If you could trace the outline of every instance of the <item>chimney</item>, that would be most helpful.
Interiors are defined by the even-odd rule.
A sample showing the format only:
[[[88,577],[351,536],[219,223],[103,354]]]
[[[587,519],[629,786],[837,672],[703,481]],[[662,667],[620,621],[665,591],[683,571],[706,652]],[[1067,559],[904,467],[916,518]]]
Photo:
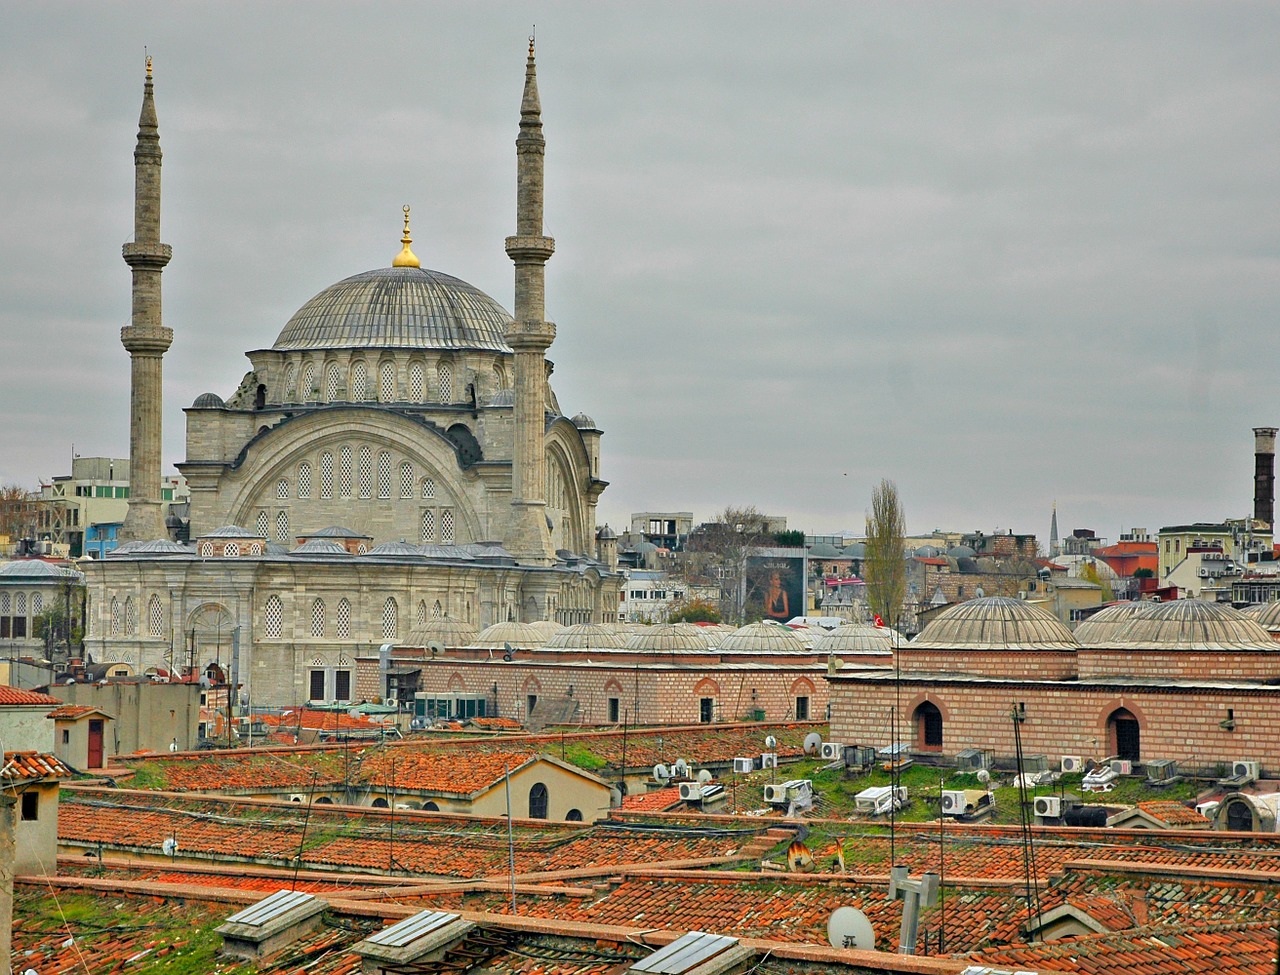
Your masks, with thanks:
[[[1274,504],[1275,456],[1277,428],[1262,427],[1253,429],[1255,437],[1255,473],[1254,518],[1264,522],[1270,530],[1274,525]]]

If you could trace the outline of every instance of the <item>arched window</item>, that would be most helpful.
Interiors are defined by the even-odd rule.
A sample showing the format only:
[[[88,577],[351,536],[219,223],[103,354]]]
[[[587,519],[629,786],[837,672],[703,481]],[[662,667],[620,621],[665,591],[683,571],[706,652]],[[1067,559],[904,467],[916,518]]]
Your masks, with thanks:
[[[367,446],[362,446],[359,451],[358,474],[359,498],[368,499],[372,494],[372,469],[373,465],[371,448]]]
[[[214,551],[212,542],[205,541],[200,544],[199,551],[200,556],[204,558],[212,557]]]
[[[412,465],[408,462],[402,462],[400,469],[400,496],[404,499],[411,499],[414,495],[414,474]]]
[[[286,368],[284,380],[285,401],[291,401],[296,392],[296,364],[290,362]]]
[[[394,597],[387,597],[384,603],[382,617],[382,632],[384,640],[393,640],[397,637],[398,621],[398,608]]]
[[[432,619],[438,619],[443,618],[444,614],[442,605],[439,600],[436,600],[432,610]]]
[[[339,399],[341,388],[341,375],[339,367],[336,363],[330,363],[327,368],[326,378],[325,397],[326,401],[333,402]]]
[[[427,617],[427,613],[425,600],[420,600],[417,605],[416,612],[416,626],[421,627],[425,625]]]
[[[495,364],[493,368],[494,376],[495,388],[499,390],[505,389],[507,385],[505,373],[499,364]]]
[[[289,516],[287,511],[282,510],[277,513],[276,522],[277,540],[283,543],[289,541]]]
[[[9,593],[0,593],[0,615],[9,615],[11,611],[11,598]]]
[[[1120,758],[1136,763],[1140,762],[1141,731],[1139,722],[1135,715],[1125,708],[1118,708],[1108,716],[1107,727],[1109,751]]]
[[[324,601],[317,597],[313,602],[312,606],[311,627],[311,636],[316,637],[323,637],[325,633],[326,613]]]
[[[313,363],[308,362],[305,365],[302,372],[301,386],[299,390],[299,401],[308,403],[314,401],[316,391],[315,387],[316,369]]]
[[[282,637],[283,623],[283,605],[279,596],[273,595],[267,601],[264,611],[264,628],[266,637],[272,639],[278,639]]]
[[[297,495],[299,499],[310,499],[311,493],[311,468],[309,463],[304,461],[299,465],[297,481]]]
[[[125,602],[125,633],[131,636],[137,632],[138,624],[138,610],[136,602],[133,596],[128,596]]]
[[[263,551],[261,542],[254,541],[249,544],[247,549],[248,555],[256,557],[261,556]]]
[[[917,747],[933,749],[940,749],[943,744],[943,717],[937,706],[927,701],[921,703],[915,712],[916,740]]]
[[[409,391],[410,401],[414,403],[421,403],[423,399],[425,390],[425,376],[423,367],[421,363],[415,362],[409,366]]]
[[[548,790],[544,783],[536,783],[530,788],[528,799],[528,818],[535,819],[548,819]]]
[[[340,447],[339,461],[339,497],[348,498],[352,495],[353,473],[353,452],[349,446]]]
[[[441,512],[440,519],[440,535],[441,543],[447,545],[451,545],[455,543],[454,521],[454,517],[451,510],[446,509]]]
[[[437,377],[438,399],[439,403],[451,403],[453,399],[453,389],[452,368],[450,363],[442,360],[437,367]]]
[[[118,599],[113,596],[110,606],[110,632],[113,637],[117,637],[121,635],[122,629],[122,618],[120,605]]]
[[[277,499],[283,500],[289,498],[289,487],[287,479],[282,478],[277,481],[276,495]]]
[[[331,499],[333,495],[333,455],[327,451],[321,454],[320,467],[320,486],[322,499]]]
[[[393,362],[387,361],[380,366],[380,380],[379,389],[381,402],[393,402],[396,398],[396,386],[395,367]]]
[[[147,625],[148,636],[157,637],[163,635],[164,623],[163,605],[158,595],[153,593],[150,597],[148,602]]]
[[[432,811],[439,812],[439,807],[436,802],[428,800],[423,804],[422,809],[425,811]]]
[[[18,616],[26,616],[27,599],[26,594],[21,592],[16,595],[15,602],[15,611]]]
[[[38,592],[32,594],[31,601],[31,612],[33,616],[37,616],[41,614],[43,607],[43,601],[42,594]]]
[[[222,553],[224,557],[239,557],[240,551],[238,543],[234,542],[226,542]]]
[[[338,603],[335,616],[336,635],[338,639],[350,639],[351,603],[344,597]]]
[[[571,808],[566,814],[565,820],[568,822],[583,822],[583,814],[578,808]]]
[[[270,521],[269,515],[266,509],[258,512],[256,520],[256,526],[258,534],[264,537],[269,537]]]
[[[378,457],[377,476],[377,487],[379,499],[390,499],[392,492],[392,460],[390,454],[386,452],[380,452]]]
[[[366,364],[362,361],[358,361],[352,366],[351,377],[351,392],[350,399],[354,402],[362,402],[368,399],[368,380]]]
[[[422,514],[422,542],[426,543],[435,541],[435,512],[431,509],[425,509]]]
[[[424,499],[434,499],[436,495],[435,490],[435,484],[433,478],[429,477],[424,477],[421,482],[421,497]]]
[[[389,808],[389,802],[384,798],[379,797],[373,800],[371,804],[372,808]]]

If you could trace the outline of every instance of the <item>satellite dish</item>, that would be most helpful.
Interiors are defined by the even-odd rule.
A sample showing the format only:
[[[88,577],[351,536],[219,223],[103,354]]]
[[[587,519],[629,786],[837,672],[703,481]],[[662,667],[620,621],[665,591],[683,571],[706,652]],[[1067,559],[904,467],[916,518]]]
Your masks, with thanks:
[[[427,647],[431,651],[432,657],[436,657],[439,654],[444,652],[445,648],[439,641],[433,640],[434,641],[429,641]]]
[[[176,839],[172,836],[165,839],[162,844],[162,851],[164,855],[174,857],[178,851],[178,845]]]
[[[983,784],[986,784],[990,782],[990,773],[986,768],[977,770],[976,776],[979,782]]]
[[[764,741],[765,749],[771,750],[775,749],[778,743],[776,737],[772,735],[767,735]]]
[[[822,743],[822,738],[820,734],[816,732],[811,732],[803,739],[803,750],[806,755],[812,755],[817,753],[821,747]]]
[[[653,767],[653,776],[655,780],[665,783],[671,778],[671,772],[666,765],[659,763]]]
[[[806,844],[798,839],[790,844],[787,853],[787,863],[790,871],[797,872],[811,869],[813,865],[813,857],[812,852]]]
[[[674,763],[673,769],[676,776],[683,776],[687,774],[689,770],[688,762],[685,759],[681,758]]]
[[[711,782],[713,778],[713,774],[707,769],[701,769],[697,775],[697,779],[700,783],[705,784]]]
[[[830,916],[827,927],[829,943],[836,948],[855,948],[865,950],[875,950],[874,931],[870,922],[864,913],[856,908],[845,906],[836,909]]]

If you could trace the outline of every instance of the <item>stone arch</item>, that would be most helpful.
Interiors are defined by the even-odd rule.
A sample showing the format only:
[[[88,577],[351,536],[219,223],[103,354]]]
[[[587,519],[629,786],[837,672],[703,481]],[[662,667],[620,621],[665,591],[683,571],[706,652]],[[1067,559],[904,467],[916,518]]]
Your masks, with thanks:
[[[801,677],[793,681],[790,690],[791,696],[802,695],[811,695],[815,692],[815,687],[812,681],[805,677]]]
[[[187,614],[184,629],[184,639],[194,641],[198,663],[202,663],[217,659],[229,660],[235,617],[228,607],[218,602],[210,601],[199,605]]]
[[[447,683],[447,687],[450,692],[461,692],[465,690],[465,682],[460,673],[455,671],[450,676]]]
[[[1109,712],[1105,720],[1106,732],[1107,753],[1137,763],[1141,761],[1141,733],[1142,723],[1138,716],[1129,708],[1121,706]]]
[[[914,747],[926,750],[939,751],[943,748],[944,734],[944,717],[937,705],[931,701],[925,699],[914,709],[912,717],[914,732]]]
[[[553,464],[565,495],[563,513],[568,520],[567,532],[559,531],[561,546],[577,553],[588,552],[586,516],[588,504],[583,491],[590,472],[590,460],[580,434],[570,421],[561,419],[555,422],[548,431],[546,445],[546,461],[551,471]]]

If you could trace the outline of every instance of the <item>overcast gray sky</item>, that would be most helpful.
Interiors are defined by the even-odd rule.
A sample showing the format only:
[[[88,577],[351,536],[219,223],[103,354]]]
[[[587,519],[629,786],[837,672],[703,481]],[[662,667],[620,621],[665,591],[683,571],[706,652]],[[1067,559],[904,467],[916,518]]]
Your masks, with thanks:
[[[71,454],[127,455],[129,365],[117,333],[129,316],[129,273],[119,249],[132,235],[132,158],[146,45],[154,57],[164,168],[163,238],[175,251],[164,277],[165,321],[176,333],[165,363],[165,466],[184,457],[184,407],[206,389],[229,396],[249,366],[244,351],[269,345],[298,306],[337,279],[389,263],[398,249],[400,205],[413,205],[416,254],[511,305],[512,271],[502,241],[514,228],[514,147],[526,36],[536,22],[547,154],[547,227],[558,243],[548,270],[548,313],[557,323],[555,386],[565,413],[589,412],[605,430],[601,518],[619,526],[633,509],[693,510],[701,519],[728,505],[754,504],[810,532],[859,527],[879,477],[899,483],[912,530],[1005,528],[1045,535],[1055,497],[1063,530],[1086,525],[1113,539],[1121,528],[1246,515],[1252,508],[1252,426],[1280,423],[1274,378],[1280,345],[1280,4],[420,3],[77,3],[0,5],[0,417],[0,481],[28,484],[68,471]]]

